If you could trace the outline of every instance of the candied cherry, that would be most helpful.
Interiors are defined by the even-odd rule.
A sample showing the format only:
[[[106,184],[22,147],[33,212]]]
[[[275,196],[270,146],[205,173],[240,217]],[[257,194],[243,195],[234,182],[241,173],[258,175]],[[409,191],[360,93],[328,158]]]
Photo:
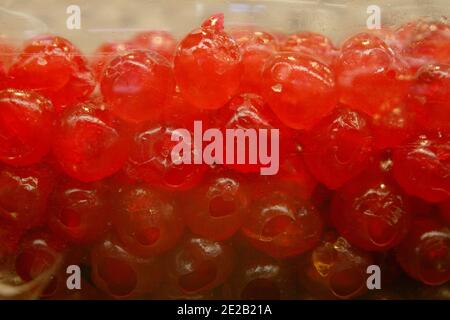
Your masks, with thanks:
[[[52,195],[51,202],[52,204],[50,212],[49,225],[52,231],[68,241],[77,244],[86,244],[91,243],[99,239],[106,232],[108,225],[108,218],[110,209],[107,203],[107,194],[104,186],[99,183],[84,183],[72,180],[67,180],[58,185]]]
[[[233,146],[229,146],[227,141],[223,141],[224,153],[223,157],[224,161],[230,156],[228,152],[235,158],[232,164],[226,163],[227,166],[239,172],[245,173],[254,172],[260,172],[261,168],[267,167],[271,164],[263,164],[258,154],[261,150],[257,144],[263,144],[267,145],[267,156],[273,155],[271,148],[274,143],[282,144],[278,141],[283,139],[287,131],[282,129],[280,124],[276,122],[276,118],[269,108],[265,105],[263,100],[259,95],[253,94],[241,94],[234,97],[225,108],[221,109],[217,114],[217,125],[221,130],[224,138],[228,136],[227,130],[244,130],[246,136],[245,142],[245,146],[242,146],[238,138],[232,140]],[[265,142],[257,131],[261,129],[267,130],[267,137]],[[279,136],[277,141],[272,131],[274,129],[278,129],[281,133],[279,131]],[[245,150],[245,159],[241,159],[239,156],[241,150]],[[251,133],[256,133],[253,140]],[[245,131],[250,129],[255,131]]]
[[[91,277],[94,284],[104,292],[117,299],[126,299],[139,297],[145,294],[151,293],[159,288],[162,278],[162,268],[159,262],[154,258],[149,258],[145,259],[136,257],[132,255],[114,238],[109,237],[96,245],[91,252]]]
[[[386,43],[374,34],[366,33],[362,33],[356,35],[345,41],[342,47],[341,52],[336,62],[335,68],[340,102],[352,108],[366,112],[370,115],[374,115],[381,111],[384,112],[397,106],[403,100],[406,95],[408,87],[412,78],[412,75],[406,63],[402,61]]]
[[[136,131],[131,148],[129,157],[124,169],[127,176],[135,180],[140,181],[169,190],[187,190],[197,185],[201,180],[206,168],[204,165],[190,164],[176,164],[172,159],[172,150],[179,143],[171,140],[172,134],[176,134],[175,129],[156,125],[150,125]],[[201,154],[202,151],[192,142],[191,153],[191,159],[194,159],[195,154]]]
[[[249,300],[275,300],[291,298],[295,289],[293,278],[293,272],[286,262],[274,259],[267,256],[251,253],[244,253],[242,259],[233,275],[231,286],[233,295],[236,299]]]
[[[190,295],[208,291],[217,287],[225,282],[232,273],[234,262],[234,253],[230,245],[193,236],[189,236],[183,240],[177,248],[171,252],[167,260],[167,264],[168,278],[173,287],[178,288],[180,291]]]
[[[414,219],[410,230],[407,237],[396,249],[397,259],[404,271],[413,278],[422,282],[428,285],[437,285],[442,284],[450,280],[450,229],[440,221],[431,217],[419,217]]]
[[[36,166],[19,168],[9,167],[4,167],[0,168],[0,218],[5,220],[22,229],[28,229],[45,223],[47,218],[47,205],[49,197],[54,185],[54,174],[49,168],[42,166]]]
[[[50,150],[53,125],[54,121],[54,110],[51,102],[37,93],[12,89],[0,91],[0,160],[10,165],[20,166],[29,165],[40,161]]]
[[[242,71],[242,57],[238,45],[228,34],[223,31],[223,15],[216,15],[205,21],[201,28],[196,29],[187,35],[179,44],[175,54],[174,65],[174,70],[176,81],[181,93],[188,103],[198,108],[205,109],[217,109],[225,105],[239,90]]]
[[[144,186],[133,186],[126,188],[119,193],[113,219],[114,227],[124,247],[132,254],[142,257],[148,257],[165,252],[174,247],[183,233],[184,227],[184,221],[176,203],[166,194],[160,191]]]
[[[385,251],[397,245],[404,237],[408,231],[411,215],[408,198],[389,176],[373,173],[363,173],[361,176],[349,182],[335,193],[332,203],[331,210],[331,220],[337,231],[353,245],[369,251]]]
[[[120,170],[127,158],[128,152],[128,132],[121,122],[117,119],[108,111],[95,102],[86,102],[67,109],[61,116],[57,124],[55,137],[53,143],[53,152],[62,170],[70,176],[78,180],[85,182],[90,182],[102,179],[111,175]]]
[[[160,30],[151,30],[137,33],[133,38],[127,41],[127,45],[133,48],[153,51],[158,53],[166,58],[170,61],[172,61],[176,48],[177,42],[171,33],[166,31]]]
[[[304,54],[315,58],[325,63],[330,66],[332,66],[336,58],[338,53],[337,49],[329,38],[321,34],[310,32],[300,32],[289,35],[280,46],[280,51],[295,52]]]
[[[419,69],[416,78],[409,91],[409,97],[408,102],[410,110],[416,116],[416,120],[422,128],[426,129],[441,130],[450,132],[450,65],[436,64],[438,65],[427,65]]]
[[[275,53],[278,48],[278,41],[273,35],[268,32],[250,27],[234,27],[229,30],[229,34],[231,35],[238,45],[242,55],[242,63],[243,71],[240,92],[248,92],[259,93],[261,88],[261,76],[265,62]]]
[[[105,100],[113,112],[122,119],[128,122],[137,123],[147,121],[156,121],[160,119],[162,110],[173,90],[174,81],[172,69],[168,60],[156,52],[141,50],[135,50],[119,56],[110,61],[108,65],[105,67],[103,76],[100,82],[100,88]]]
[[[331,189],[337,189],[364,170],[367,166],[373,149],[373,139],[368,118],[363,114],[353,110],[345,108],[337,108],[328,116],[324,118],[301,138],[302,146],[302,153],[306,164],[315,178]]]
[[[311,127],[334,108],[337,102],[337,98],[334,73],[328,66],[313,58],[297,53],[289,53],[283,52],[273,56],[265,65],[262,77],[262,94],[265,100],[284,125],[296,129],[306,129]]]
[[[92,59],[90,63],[92,69],[96,79],[101,81],[104,71],[105,67],[109,64],[110,61],[118,55],[124,54],[126,52],[131,49],[129,45],[125,43],[119,42],[107,42],[100,45],[95,51]]]
[[[94,89],[95,85],[94,77],[88,66],[87,62],[79,50],[68,40],[58,36],[44,35],[32,39],[26,43],[24,48],[11,67],[9,71],[9,75],[15,88],[24,89],[29,89],[37,92],[52,100],[57,111],[61,111],[65,106],[86,100]]]
[[[423,199],[430,202],[441,202],[447,200],[450,194],[450,135],[442,133],[432,133],[430,134],[423,134],[408,140],[402,145],[395,149],[393,153],[393,172],[396,179],[402,188],[409,194]]]
[[[444,202],[446,203],[441,204],[440,209],[440,213],[443,218],[446,222],[450,224],[450,201]]]
[[[406,58],[411,67],[416,70],[422,66],[431,63],[450,63],[450,26],[445,23],[437,21],[427,21],[423,19],[407,23],[396,30],[395,35],[401,49],[401,52]]]
[[[67,249],[67,244],[59,238],[47,230],[43,229],[44,230],[35,230],[26,234],[21,240],[18,253],[15,259],[15,268],[16,272],[23,281],[28,282],[33,280],[47,273],[49,281],[42,295],[51,295],[57,287],[58,280],[63,280],[55,277],[56,273],[64,258],[65,253]]]
[[[364,294],[367,290],[366,279],[367,281],[367,267],[373,264],[373,258],[370,254],[352,246],[345,238],[341,237],[327,235],[322,244],[315,248],[305,261],[302,261],[300,265],[300,284],[310,291],[315,293],[322,297],[329,298],[350,299]]]
[[[188,226],[193,233],[211,240],[218,241],[226,240],[235,234],[240,228],[247,210],[249,200],[245,188],[243,179],[239,176],[225,172],[220,172],[210,177],[198,187],[191,190],[187,193],[184,208],[185,219]]]
[[[283,181],[279,183],[269,183],[265,186],[258,185],[259,189],[255,195],[251,203],[245,220],[241,229],[243,235],[253,247],[267,254],[276,258],[285,258],[301,254],[313,248],[320,240],[323,227],[323,220],[318,210],[306,200],[300,198],[295,184],[290,184]]]

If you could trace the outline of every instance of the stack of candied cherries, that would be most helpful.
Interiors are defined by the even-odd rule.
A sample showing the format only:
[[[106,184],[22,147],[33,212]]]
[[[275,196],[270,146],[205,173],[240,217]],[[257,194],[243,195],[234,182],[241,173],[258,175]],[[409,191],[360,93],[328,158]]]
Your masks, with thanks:
[[[41,298],[191,298],[271,299],[371,297],[366,284],[368,266],[380,266],[383,289],[373,296],[403,298],[400,278],[419,285],[423,290],[449,283],[450,268],[450,25],[444,22],[417,20],[395,29],[366,30],[345,40],[338,48],[324,35],[308,32],[290,34],[271,33],[255,26],[236,26],[225,29],[223,15],[214,15],[178,42],[168,31],[146,31],[127,41],[103,44],[89,60],[67,39],[47,34],[28,40],[20,50],[3,42],[0,47],[0,258],[2,268],[26,284],[47,273]],[[279,172],[273,176],[260,176],[261,164],[176,164],[171,157],[173,131],[178,128],[193,130],[194,120],[201,121],[204,128],[231,129],[280,129]],[[68,265],[79,265],[82,272],[82,290],[68,290],[66,283]],[[202,152],[195,143],[191,146],[192,157]]]

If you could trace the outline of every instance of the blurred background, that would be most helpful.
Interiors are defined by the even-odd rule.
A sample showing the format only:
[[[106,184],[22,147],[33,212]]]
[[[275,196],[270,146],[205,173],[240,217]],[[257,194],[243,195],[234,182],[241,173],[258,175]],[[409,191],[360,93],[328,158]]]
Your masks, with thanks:
[[[256,24],[277,31],[290,32],[304,30],[309,30],[324,33],[338,42],[348,35],[366,27],[366,21],[369,15],[366,8],[370,5],[378,5],[381,10],[381,20],[384,25],[397,25],[411,19],[424,16],[439,17],[450,15],[449,0],[314,0],[310,1],[296,0],[150,0],[0,0],[0,32],[17,42],[37,34],[52,33],[64,36],[72,40],[88,54],[99,44],[107,40],[124,39],[139,30],[156,29],[171,30],[177,37],[196,27],[202,19],[213,13],[224,12],[226,16],[226,24]],[[69,16],[66,9],[71,5],[79,6],[81,15],[81,29],[69,30],[65,24]]]

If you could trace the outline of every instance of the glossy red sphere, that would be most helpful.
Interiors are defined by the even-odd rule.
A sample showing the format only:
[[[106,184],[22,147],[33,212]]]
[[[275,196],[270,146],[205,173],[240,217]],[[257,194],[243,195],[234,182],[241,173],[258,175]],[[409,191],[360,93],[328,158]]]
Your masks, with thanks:
[[[92,243],[102,237],[108,228],[108,220],[111,209],[108,203],[108,195],[105,187],[100,183],[82,183],[78,181],[71,180],[67,180],[58,185],[52,196],[51,201],[49,225],[53,232],[70,242],[81,245]]]
[[[186,237],[180,244],[169,256],[167,262],[167,266],[168,278],[171,284],[182,292],[189,294],[196,294],[202,292],[206,292],[217,287],[225,282],[231,274],[234,264],[234,252],[229,244],[209,240],[198,237]]]
[[[163,253],[174,247],[183,233],[184,227],[184,221],[178,206],[172,198],[167,194],[151,188],[140,186],[132,186],[121,191],[118,197],[114,210],[114,217],[113,219],[114,227],[124,247],[131,253],[137,256],[144,257],[149,257]]]
[[[207,23],[200,28],[193,31],[181,40],[176,51],[174,63],[174,70],[177,84],[181,93],[188,103],[198,108],[205,109],[217,109],[225,105],[238,91],[240,86],[242,70],[242,60],[241,53],[237,44],[228,34],[223,31],[223,16],[222,23]]]
[[[448,24],[443,22],[424,20],[420,19],[420,20],[409,22],[405,24],[396,30],[395,34],[401,54],[405,56],[412,68],[416,70],[422,66],[433,63],[450,63],[450,28]]]
[[[110,111],[104,109],[101,105],[94,102],[90,102],[77,105],[66,110],[59,120],[56,129],[53,145],[53,153],[62,169],[70,176],[78,180],[85,182],[90,182],[100,180],[113,174],[119,170],[125,162],[128,154],[128,145],[127,132],[122,123],[113,116]]]
[[[239,176],[225,172],[220,172],[210,177],[197,188],[190,191],[183,202],[184,213],[186,222],[191,231],[196,234],[210,240],[219,241],[225,240],[233,236],[240,228],[247,212],[249,200],[245,187],[243,178]]]
[[[301,263],[300,276],[300,284],[319,297],[327,299],[348,299],[360,296],[367,291],[367,269],[373,262],[373,258],[370,254],[352,246],[345,238],[334,236],[330,237],[326,236],[322,244],[315,248],[305,261]]]
[[[58,112],[67,106],[87,99],[94,89],[95,85],[94,77],[89,68],[86,60],[79,50],[68,40],[58,36],[44,35],[32,39],[26,43],[22,51],[9,70],[9,75],[15,88],[27,89],[35,91],[52,100]]]
[[[259,189],[249,207],[249,211],[241,229],[243,235],[250,243],[255,248],[271,256],[278,258],[284,258],[299,255],[311,249],[319,243],[323,227],[323,220],[318,210],[306,200],[299,198],[294,185],[288,185],[282,182],[283,186],[277,184],[264,186],[258,185]]]
[[[435,218],[425,218],[419,217],[414,220],[408,236],[399,246],[396,251],[398,261],[406,273],[415,279],[429,285],[437,285],[445,283],[450,280],[450,228]]]
[[[28,282],[42,275],[46,272],[50,272],[52,274],[56,273],[62,262],[64,252],[67,248],[67,245],[59,238],[46,230],[35,230],[25,235],[21,241],[19,250],[15,260],[15,268],[17,273],[23,281]]]
[[[360,110],[372,115],[394,108],[405,98],[412,75],[406,63],[399,57],[394,52],[385,42],[375,35],[370,33],[362,33],[348,39],[342,46],[340,55],[336,62],[335,68],[340,102],[354,109]]]
[[[409,194],[423,199],[430,202],[441,202],[449,199],[450,193],[450,138],[449,134],[437,133],[435,134],[424,134],[406,141],[405,143],[394,150],[393,157],[393,172],[396,179],[402,188]]]
[[[191,151],[191,163],[175,163],[172,158],[172,152],[178,142],[172,140],[172,134],[177,135],[177,131],[172,128],[168,128],[157,125],[148,125],[139,129],[134,136],[129,157],[125,167],[126,174],[131,178],[138,181],[142,181],[149,184],[169,190],[187,190],[197,185],[201,180],[206,168],[202,165],[197,165],[193,163],[195,154],[201,154],[202,150],[191,141],[191,143],[186,142]]]
[[[415,80],[409,92],[409,110],[415,117],[420,126],[425,129],[442,130],[450,133],[450,101],[450,64],[445,65],[441,64],[435,65],[427,65],[419,69]]]
[[[0,168],[0,218],[5,220],[22,229],[28,229],[42,224],[46,222],[48,216],[47,207],[49,197],[54,185],[54,174],[48,167],[40,166],[35,166],[23,168],[5,167]]]
[[[91,67],[95,77],[98,81],[103,77],[105,67],[109,64],[109,62],[117,56],[123,54],[131,49],[129,45],[125,43],[121,42],[107,42],[102,44],[94,51],[93,56],[90,62]]]
[[[398,186],[389,177],[379,174],[363,173],[361,176],[349,182],[345,186],[338,190],[333,199],[331,210],[331,221],[338,231],[344,237],[353,245],[369,251],[385,251],[397,245],[405,236],[408,230],[412,214],[409,205],[408,198]]]
[[[51,146],[51,138],[53,133],[54,115],[53,105],[49,100],[34,92],[9,89],[0,92],[0,160],[10,165],[20,166],[29,165],[40,161],[48,152]]]
[[[92,248],[91,255],[91,277],[94,284],[104,292],[116,299],[130,299],[142,296],[153,292],[159,288],[162,278],[162,270],[160,262],[154,258],[145,259],[136,257],[130,254],[117,240],[108,237]]]
[[[143,50],[135,50],[119,56],[110,61],[104,70],[100,85],[102,94],[109,107],[117,116],[126,121],[134,123],[149,121],[155,121],[160,119],[162,110],[167,102],[173,90],[173,75],[171,65],[167,59],[155,52]]]
[[[266,63],[262,77],[262,95],[267,103],[283,124],[295,129],[306,129],[312,126],[328,113],[336,106],[337,98],[334,73],[328,66],[310,57],[305,56],[299,53],[279,53],[274,56]]]
[[[337,189],[364,170],[367,166],[373,151],[373,136],[370,127],[369,119],[364,114],[350,109],[342,108],[337,108],[328,116],[323,119],[301,138],[302,153],[306,164],[315,178],[331,189]]]

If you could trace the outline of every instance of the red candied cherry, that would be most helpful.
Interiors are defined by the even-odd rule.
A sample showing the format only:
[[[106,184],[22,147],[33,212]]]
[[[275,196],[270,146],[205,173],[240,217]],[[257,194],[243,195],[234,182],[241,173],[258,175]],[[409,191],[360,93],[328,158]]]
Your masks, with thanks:
[[[54,184],[54,176],[49,168],[41,166],[33,166],[31,167],[16,168],[10,167],[4,167],[0,169],[0,218],[5,220],[22,229],[28,229],[40,225],[46,221],[47,217],[47,203]]]
[[[336,189],[360,173],[367,167],[373,148],[373,139],[368,120],[365,115],[354,110],[343,108],[337,108],[328,116],[324,118],[315,126],[310,130],[306,132],[302,139],[302,151],[305,162],[313,175],[321,182],[331,189]]]
[[[348,299],[360,296],[367,291],[367,287],[366,283],[367,277],[367,267],[373,264],[373,258],[370,254],[352,246],[345,238],[341,237],[327,235],[322,244],[315,248],[305,261],[301,262],[301,265],[299,277],[301,285],[310,291],[324,298],[331,298]]]
[[[51,100],[57,109],[57,111],[61,111],[65,106],[86,100],[93,90],[95,86],[94,77],[89,68],[87,62],[79,50],[69,41],[61,37],[46,35],[34,38],[27,42],[23,50],[9,70],[9,74],[15,87],[22,89],[30,89],[38,92]]]
[[[450,194],[450,135],[442,133],[433,133],[431,134],[424,134],[408,140],[402,145],[395,149],[393,155],[393,172],[396,179],[402,188],[409,194],[423,199],[430,202],[441,202],[447,200]]]
[[[340,102],[352,108],[360,110],[372,115],[380,111],[392,109],[400,103],[406,95],[407,91],[412,75],[409,70],[407,64],[403,62],[385,42],[373,34],[367,33],[362,33],[356,35],[345,41],[343,45],[335,66]]]
[[[177,42],[171,33],[166,31],[160,30],[152,30],[150,31],[145,31],[137,33],[134,37],[130,39],[127,43],[130,47],[138,49],[154,51],[168,59],[170,61],[172,61],[176,48]]]
[[[103,76],[100,83],[101,91],[105,100],[113,112],[120,118],[129,122],[135,123],[147,121],[155,121],[160,119],[162,110],[173,90],[174,83],[172,69],[168,60],[156,52],[141,50],[135,50],[114,58],[105,68]]]
[[[196,237],[187,237],[169,256],[167,262],[168,279],[172,286],[187,294],[195,294],[208,291],[217,287],[225,282],[232,272],[234,261],[234,253],[230,245],[223,243]]]
[[[242,55],[242,63],[243,71],[240,92],[248,92],[259,93],[261,88],[261,76],[265,62],[275,53],[278,48],[278,41],[273,35],[268,32],[250,27],[234,27],[229,30],[229,34],[231,35],[238,45]]]
[[[410,230],[407,237],[396,249],[397,259],[404,271],[413,278],[422,282],[428,285],[437,285],[442,284],[450,280],[450,229],[441,222],[436,219],[429,217],[419,217],[414,219]]]
[[[226,240],[235,234],[240,228],[246,213],[249,199],[246,193],[242,178],[238,176],[224,172],[220,172],[210,177],[198,187],[191,190],[186,196],[186,203],[184,207],[185,220],[191,231],[196,234],[211,240],[218,241]]]
[[[52,206],[50,212],[49,227],[57,234],[68,241],[77,244],[84,244],[91,243],[97,240],[106,232],[108,225],[108,218],[110,209],[107,204],[107,196],[105,187],[98,183],[87,184],[71,180],[60,183],[57,187],[52,196]]]
[[[280,51],[295,52],[301,53],[309,56],[314,57],[330,66],[332,66],[338,54],[338,50],[337,49],[329,38],[321,34],[310,32],[300,32],[289,35],[280,46]]]
[[[10,165],[20,166],[29,165],[38,162],[47,154],[50,149],[52,132],[54,119],[54,110],[51,102],[37,93],[12,89],[0,91],[0,160]]]
[[[35,230],[26,234],[21,241],[18,253],[15,259],[15,268],[16,272],[23,281],[28,282],[33,280],[47,273],[49,281],[46,287],[42,293],[43,296],[48,296],[55,292],[58,286],[58,281],[65,281],[56,276],[58,270],[64,258],[67,247],[66,243],[56,236],[46,230]]]
[[[131,253],[137,256],[144,257],[148,257],[160,254],[167,251],[176,245],[184,230],[184,222],[176,203],[166,194],[157,190],[142,186],[131,186],[122,190],[118,196],[117,204],[114,215],[113,220],[114,227],[124,247]]]
[[[2,261],[5,256],[11,255],[17,252],[18,245],[23,232],[23,231],[19,229],[10,222],[2,219],[0,219],[0,261]]]
[[[117,299],[123,299],[136,298],[146,294],[151,293],[158,289],[160,285],[162,277],[162,269],[160,263],[154,258],[149,258],[145,259],[136,257],[130,254],[116,239],[111,238],[107,238],[96,245],[91,252],[91,277],[95,285],[104,292]]]
[[[195,30],[188,34],[179,44],[175,54],[174,65],[175,77],[181,93],[188,103],[198,108],[205,109],[217,109],[225,105],[239,90],[242,70],[241,55],[238,45],[228,34],[223,31],[223,15],[218,15],[212,17],[203,24],[202,27]]]
[[[408,99],[410,111],[415,114],[417,123],[425,129],[442,130],[450,132],[450,65],[437,64],[439,65],[427,65],[419,69],[415,80],[409,91],[409,99]]]
[[[250,205],[249,210],[241,230],[243,235],[250,243],[255,248],[271,256],[278,258],[285,258],[301,254],[313,248],[320,240],[323,227],[323,220],[318,210],[307,201],[300,198],[295,184],[288,184],[281,181],[282,186],[269,184],[266,186],[260,186],[260,193],[255,197]]]
[[[337,231],[353,245],[369,251],[382,251],[387,250],[397,245],[404,237],[408,230],[411,216],[411,212],[407,196],[403,192],[389,177],[378,174],[369,174],[364,174],[348,183],[336,192],[333,199],[331,209],[331,220]]]
[[[234,160],[232,164],[225,164],[238,172],[248,173],[249,172],[260,172],[261,168],[269,167],[271,164],[262,164],[258,154],[261,150],[258,145],[267,145],[266,154],[273,157],[271,148],[274,143],[280,144],[279,140],[283,140],[284,136],[276,140],[271,130],[276,129],[283,130],[279,135],[287,134],[287,131],[283,129],[271,111],[260,96],[255,94],[242,94],[234,97],[226,107],[222,109],[216,114],[217,119],[217,125],[222,131],[224,137],[229,135],[225,132],[229,129],[256,130],[256,139],[246,138],[246,148],[242,147],[237,139],[233,139],[234,146],[230,148],[226,145],[228,142],[224,140],[224,153],[223,157],[224,163],[228,156],[227,152],[231,152],[234,156]],[[267,135],[266,142],[259,138],[260,134],[258,132],[259,128],[267,130]],[[240,163],[239,152],[245,149],[245,161]]]
[[[312,126],[335,107],[337,100],[334,74],[329,67],[315,59],[298,53],[279,53],[271,58],[266,64],[262,76],[262,95],[267,103],[283,124],[295,129],[306,129]]]
[[[113,116],[110,112],[94,102],[87,102],[68,108],[62,115],[57,125],[53,146],[53,152],[61,168],[70,176],[78,180],[85,182],[89,182],[100,180],[113,174],[121,168],[127,159],[128,151],[128,146],[127,131],[121,122]]]
[[[232,293],[236,299],[249,300],[275,300],[292,298],[293,293],[295,289],[293,278],[293,273],[287,263],[262,255],[250,253],[243,253],[242,260],[233,275],[232,284]]]
[[[419,20],[407,23],[396,30],[395,35],[401,49],[401,53],[405,56],[411,66],[416,70],[422,66],[431,63],[450,63],[450,26],[446,23],[435,21]]]
[[[179,142],[171,140],[172,134],[177,135],[176,131],[169,127],[164,127],[155,125],[145,126],[136,133],[131,148],[129,157],[124,169],[127,175],[134,180],[140,181],[169,190],[187,190],[197,185],[201,180],[206,168],[204,165],[177,163],[173,161],[171,154],[174,148]],[[191,154],[192,163],[196,154],[201,154],[202,151],[192,141]]]
[[[104,71],[105,67],[109,64],[110,61],[118,55],[124,54],[127,51],[131,49],[129,45],[125,43],[119,42],[107,42],[100,45],[95,51],[92,59],[90,63],[92,69],[96,79],[101,81]]]

